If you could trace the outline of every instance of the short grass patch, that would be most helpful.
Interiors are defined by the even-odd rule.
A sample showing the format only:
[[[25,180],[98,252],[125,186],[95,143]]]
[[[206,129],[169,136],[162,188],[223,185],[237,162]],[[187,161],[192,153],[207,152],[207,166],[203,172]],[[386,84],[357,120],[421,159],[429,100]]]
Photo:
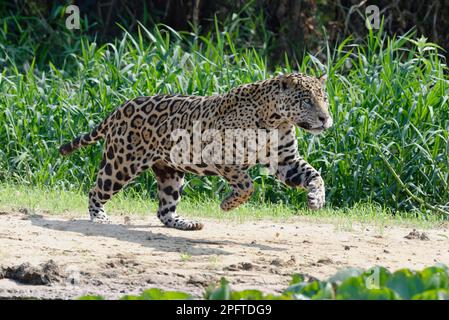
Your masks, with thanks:
[[[328,207],[318,211],[311,211],[307,209],[298,209],[282,203],[260,204],[248,203],[230,212],[222,212],[219,206],[220,202],[216,200],[204,199],[193,200],[185,197],[178,206],[178,212],[188,217],[201,218],[209,218],[239,222],[257,221],[264,219],[286,222],[299,218],[311,222],[328,222],[334,224],[337,230],[352,231],[354,225],[361,226],[374,226],[381,232],[384,227],[391,225],[426,228],[446,226],[447,222],[443,218],[433,215],[425,216],[421,213],[405,212],[398,212],[392,213],[389,209],[376,204],[364,203],[357,204],[350,208],[339,209]],[[30,214],[49,214],[60,215],[69,213],[78,216],[87,216],[87,194],[82,191],[69,191],[54,189],[33,187],[20,185],[0,184],[0,210],[7,211],[24,211]],[[131,189],[116,195],[106,206],[107,214],[114,215],[130,216],[135,215],[142,216],[155,214],[157,210],[157,200],[146,194],[138,194]]]

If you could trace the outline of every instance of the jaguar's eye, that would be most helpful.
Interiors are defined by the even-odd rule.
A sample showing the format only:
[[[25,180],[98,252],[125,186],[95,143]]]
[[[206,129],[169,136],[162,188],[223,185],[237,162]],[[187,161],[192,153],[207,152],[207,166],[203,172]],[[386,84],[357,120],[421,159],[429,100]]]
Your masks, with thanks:
[[[303,103],[310,104],[310,99],[309,98],[305,98],[303,101],[305,102]]]

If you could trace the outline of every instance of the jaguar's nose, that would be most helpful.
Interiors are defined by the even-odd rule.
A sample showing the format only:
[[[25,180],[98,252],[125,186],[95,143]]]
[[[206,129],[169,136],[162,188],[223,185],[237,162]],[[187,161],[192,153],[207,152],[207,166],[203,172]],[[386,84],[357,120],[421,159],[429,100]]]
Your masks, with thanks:
[[[333,121],[331,117],[329,116],[319,116],[318,118],[319,120],[322,124],[323,128],[327,129],[331,127],[333,123]]]

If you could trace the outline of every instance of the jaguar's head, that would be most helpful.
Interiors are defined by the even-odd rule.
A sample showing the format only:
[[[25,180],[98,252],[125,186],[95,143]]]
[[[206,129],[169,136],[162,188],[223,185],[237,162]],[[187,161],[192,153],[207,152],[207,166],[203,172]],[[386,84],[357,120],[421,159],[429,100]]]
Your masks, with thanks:
[[[325,88],[326,75],[317,78],[301,74],[286,74],[278,77],[280,86],[279,102],[277,104],[277,111],[283,119],[313,134],[318,134],[332,126],[333,122],[329,110]]]

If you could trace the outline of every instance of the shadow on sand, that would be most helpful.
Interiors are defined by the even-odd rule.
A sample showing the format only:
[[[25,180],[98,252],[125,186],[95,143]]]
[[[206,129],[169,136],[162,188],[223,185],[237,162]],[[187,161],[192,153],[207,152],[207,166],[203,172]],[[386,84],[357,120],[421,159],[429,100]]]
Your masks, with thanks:
[[[228,255],[232,253],[222,249],[228,246],[242,246],[256,248],[263,250],[281,251],[285,249],[268,246],[262,244],[239,242],[228,240],[211,240],[194,237],[189,237],[190,232],[170,229],[170,233],[176,232],[185,236],[166,234],[150,231],[147,229],[159,229],[163,232],[169,229],[163,226],[147,225],[100,224],[93,223],[88,220],[54,220],[47,217],[39,216],[34,216],[29,219],[33,225],[54,230],[76,232],[86,236],[115,238],[120,241],[132,242],[163,252],[187,252],[191,255]],[[225,228],[216,232],[223,232],[223,239],[226,235]],[[96,241],[102,241],[96,238],[92,243],[93,247]],[[139,230],[144,228],[148,230]]]

